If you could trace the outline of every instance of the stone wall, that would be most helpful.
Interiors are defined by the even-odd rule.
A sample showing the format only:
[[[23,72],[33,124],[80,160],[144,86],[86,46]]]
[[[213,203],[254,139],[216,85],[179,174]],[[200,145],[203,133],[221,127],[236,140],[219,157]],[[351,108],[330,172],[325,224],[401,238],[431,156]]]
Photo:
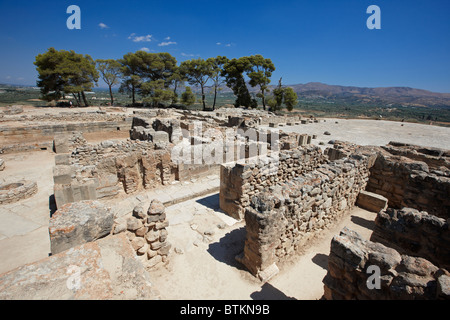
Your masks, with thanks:
[[[403,156],[412,160],[425,162],[429,167],[430,169],[437,170],[443,169],[445,171],[450,168],[450,150],[435,148],[425,147],[408,144],[397,142],[391,142],[387,145],[382,147],[386,151],[393,155]]]
[[[446,218],[450,217],[450,170],[444,166],[441,170],[436,170],[430,169],[427,163],[400,156],[395,156],[384,153],[380,153],[371,172],[371,176],[368,184],[367,191],[373,192],[382,195],[388,199],[390,207],[399,209],[405,207],[409,207],[418,209],[440,217]]]
[[[423,258],[402,255],[395,250],[378,243],[364,240],[354,231],[344,228],[341,233],[332,239],[330,253],[328,261],[328,272],[324,280],[324,297],[328,300],[420,300],[450,299],[450,274],[444,269],[439,268]],[[378,267],[379,274],[375,273]]]
[[[66,203],[84,200],[94,200],[114,197],[123,192],[130,194],[141,190],[154,188],[162,185],[166,185],[178,178],[178,167],[172,163],[170,156],[170,149],[155,149],[155,144],[148,141],[111,141],[107,140],[97,144],[88,144],[78,133],[74,135],[55,140],[55,150],[69,153],[59,153],[55,156],[54,179],[54,191],[57,208]]]
[[[338,220],[354,206],[359,193],[365,189],[368,180],[370,166],[373,164],[376,154],[356,154],[351,157],[321,165],[313,171],[301,172],[294,178],[274,186],[250,198],[249,205],[245,209],[246,235],[245,246],[243,255],[237,259],[246,266],[252,274],[261,278],[267,268],[272,269],[276,263],[292,255],[306,244],[309,239]]]
[[[25,126],[4,126],[0,127],[0,135],[9,138],[18,138],[32,140],[36,138],[47,137],[51,140],[55,134],[68,133],[75,131],[88,132],[97,132],[120,131],[128,131],[131,127],[131,119],[125,118],[118,121],[102,121],[94,122],[90,121],[74,123],[58,123],[56,119],[54,123],[48,124],[42,124],[40,125],[32,124]],[[79,118],[77,121],[81,121]]]
[[[168,233],[166,228],[170,225],[166,217],[164,204],[157,200],[153,200],[147,209],[140,205],[134,208],[132,216],[119,218],[116,222],[114,229],[114,234],[125,232],[129,240],[139,259],[145,267],[150,268],[154,267],[163,262],[166,262],[172,245],[167,241]]]
[[[229,215],[239,220],[244,218],[245,208],[250,204],[250,200],[252,196],[265,189],[276,184],[293,178],[316,168],[326,160],[319,147],[313,146],[306,146],[296,148],[292,150],[282,150],[278,153],[271,153],[266,156],[251,158],[244,161],[236,162],[222,165],[220,175],[221,186],[220,187],[220,208]]]
[[[21,180],[21,181],[10,183],[0,184],[0,204],[4,204],[13,203],[19,201],[23,199],[29,198],[36,194],[38,190],[37,182],[31,181]]]
[[[437,266],[450,270],[450,239],[449,220],[442,219],[424,212],[409,208],[395,209],[390,208],[379,212],[375,221],[376,226],[370,240],[378,242],[393,248],[402,253],[409,255],[422,257],[428,260]]]

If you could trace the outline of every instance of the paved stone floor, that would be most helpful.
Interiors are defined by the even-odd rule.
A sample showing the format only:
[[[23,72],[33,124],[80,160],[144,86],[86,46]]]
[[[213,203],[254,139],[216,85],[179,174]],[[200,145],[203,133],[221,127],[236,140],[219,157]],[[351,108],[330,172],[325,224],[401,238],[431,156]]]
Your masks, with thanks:
[[[326,145],[331,140],[338,140],[347,141],[361,145],[385,145],[392,141],[400,142],[438,148],[450,149],[450,128],[412,123],[405,123],[381,120],[373,120],[337,119],[327,118],[325,123],[321,118],[321,122],[292,126],[286,126],[277,128],[286,132],[295,132],[313,135],[317,135],[317,139],[312,142],[317,144],[322,141]],[[331,135],[324,135],[327,130]],[[261,127],[268,129],[268,127]]]

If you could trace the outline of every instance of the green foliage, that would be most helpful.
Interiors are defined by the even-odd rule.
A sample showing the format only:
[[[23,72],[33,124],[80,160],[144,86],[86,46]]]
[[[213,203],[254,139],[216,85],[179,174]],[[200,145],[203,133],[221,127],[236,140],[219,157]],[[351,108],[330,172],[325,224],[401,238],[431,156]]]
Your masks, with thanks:
[[[121,92],[126,92],[131,95],[133,104],[136,102],[136,93],[140,93],[142,84],[146,82],[161,80],[163,80],[165,88],[168,88],[170,84],[173,80],[173,76],[176,70],[176,66],[177,62],[175,58],[168,53],[150,53],[143,51],[138,51],[135,53],[126,53],[123,58],[119,60],[122,67],[123,80],[120,88]]]
[[[253,87],[259,86],[260,90],[260,94],[259,96],[262,100],[264,110],[266,109],[265,94],[271,81],[270,78],[272,76],[272,72],[275,71],[275,67],[270,59],[266,59],[261,55],[256,55],[248,57],[249,63],[246,70],[247,74],[250,79],[249,84]]]
[[[273,91],[273,96],[269,97],[268,104],[272,112],[279,111],[283,103],[286,106],[287,110],[291,112],[298,103],[298,96],[291,87],[282,88],[282,82],[281,84],[282,79],[280,79],[277,87]]]
[[[184,93],[182,94],[181,98],[181,102],[186,105],[189,106],[193,105],[194,104],[196,99],[195,96],[192,91],[190,87],[186,87],[186,89]]]
[[[85,55],[77,54],[73,51],[66,51],[64,50],[58,51],[53,48],[49,48],[47,52],[36,56],[35,64],[39,75],[39,80],[37,84],[40,88],[44,99],[49,100],[59,100],[63,95],[63,93],[72,93],[77,100],[78,105],[83,96],[84,104],[87,105],[87,100],[83,91],[90,91],[94,85],[98,80],[99,75],[95,67],[95,63],[89,55]]]
[[[284,104],[285,104],[288,111],[292,111],[295,105],[297,105],[298,101],[298,97],[297,95],[291,87],[286,87],[288,88],[284,88]]]
[[[114,99],[112,91],[112,87],[120,83],[121,69],[121,65],[118,61],[111,59],[105,60],[99,59],[96,60],[97,68],[104,82],[108,85],[110,94],[111,101],[111,105],[115,104],[114,103]]]
[[[153,107],[157,107],[162,103],[171,103],[174,98],[174,91],[170,90],[165,87],[165,81],[161,79],[158,80],[146,82],[141,85],[141,94],[145,97],[143,100],[144,103],[150,103]]]
[[[210,78],[211,78],[213,82],[214,92],[214,97],[212,109],[214,110],[216,105],[217,97],[217,93],[220,86],[222,84],[226,81],[222,74],[223,66],[230,61],[229,60],[228,58],[224,56],[218,56],[215,58],[211,58],[207,59],[207,63],[209,63],[211,67],[211,73]]]
[[[180,64],[180,72],[187,80],[190,85],[198,85],[201,87],[202,99],[203,110],[206,110],[205,93],[205,87],[208,81],[213,75],[213,70],[211,62],[200,58],[185,61]]]
[[[238,59],[235,58],[231,60],[224,64],[222,74],[225,78],[226,84],[233,92],[236,97],[235,104],[234,102],[235,107],[255,108],[257,104],[256,100],[251,98],[251,97],[244,78],[244,72],[250,68],[251,63],[248,57],[242,57]]]

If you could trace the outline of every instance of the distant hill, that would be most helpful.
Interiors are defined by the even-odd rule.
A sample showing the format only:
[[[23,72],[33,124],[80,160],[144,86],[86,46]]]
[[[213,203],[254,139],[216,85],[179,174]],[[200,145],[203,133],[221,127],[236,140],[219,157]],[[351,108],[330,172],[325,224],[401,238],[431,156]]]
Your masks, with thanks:
[[[342,100],[346,101],[350,100],[354,100],[354,102],[382,104],[397,104],[413,106],[432,107],[450,107],[450,93],[438,93],[425,90],[406,87],[385,87],[371,88],[348,86],[331,85],[315,82],[294,85],[290,85],[302,98],[320,98],[328,100]]]
[[[292,87],[298,94],[301,101],[318,102],[323,102],[347,105],[356,105],[385,106],[394,105],[426,107],[450,108],[450,93],[438,93],[420,89],[405,87],[381,87],[373,88],[349,86],[331,85],[318,82],[311,82],[304,84],[285,85],[282,87]],[[233,93],[230,89],[223,85],[220,93]],[[258,88],[252,88],[248,85],[250,92],[256,93]],[[193,88],[194,92],[199,93],[201,88]],[[272,90],[277,86],[271,85],[268,89]]]

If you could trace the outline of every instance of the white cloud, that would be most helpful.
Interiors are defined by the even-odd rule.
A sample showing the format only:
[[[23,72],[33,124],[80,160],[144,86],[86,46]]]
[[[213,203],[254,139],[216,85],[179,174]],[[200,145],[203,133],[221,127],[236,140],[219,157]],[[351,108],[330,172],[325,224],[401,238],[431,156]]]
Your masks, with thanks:
[[[230,47],[235,45],[232,43],[222,44],[224,43],[218,42],[215,44],[219,46],[224,45],[226,47]]]
[[[139,50],[142,51],[150,52],[150,49],[146,47],[144,47]]]
[[[110,27],[108,26],[107,25],[103,23],[99,23],[99,25],[98,26],[102,29],[107,29]]]
[[[133,33],[127,38],[135,42],[151,42],[152,40],[152,35],[141,36],[137,36],[135,35],[137,34]]]
[[[190,57],[201,56],[198,54],[190,54],[182,53],[180,54],[184,57]]]
[[[167,40],[167,41],[171,39],[171,37],[167,37],[163,40]]]
[[[166,42],[162,42],[157,45],[159,46],[163,46],[174,45],[178,44],[175,42],[170,41]]]

